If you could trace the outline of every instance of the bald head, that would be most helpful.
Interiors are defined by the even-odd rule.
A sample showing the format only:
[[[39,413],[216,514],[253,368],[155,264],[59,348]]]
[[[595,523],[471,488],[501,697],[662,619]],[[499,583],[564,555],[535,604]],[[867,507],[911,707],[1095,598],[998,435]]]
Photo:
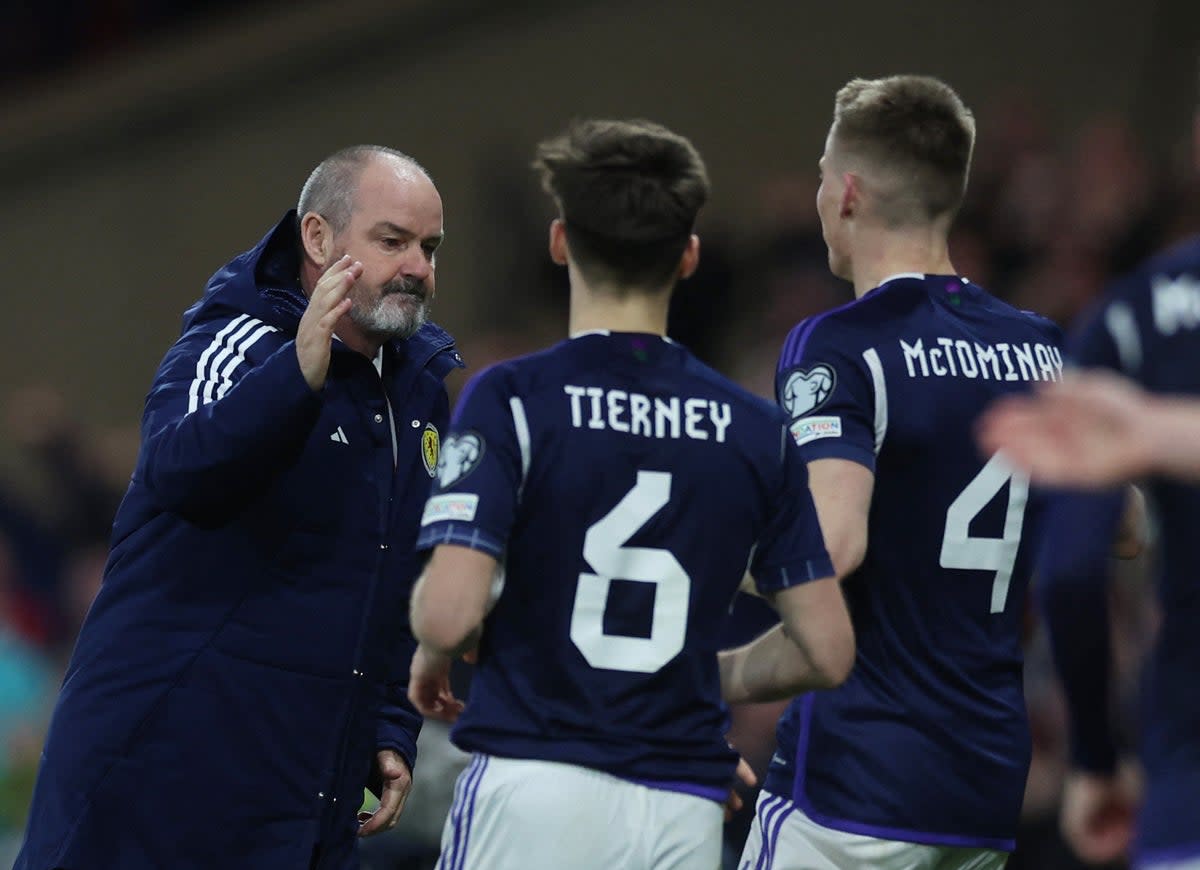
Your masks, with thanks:
[[[392,164],[388,167],[399,173],[429,178],[428,174],[420,164],[408,155],[385,146],[373,145],[356,145],[339,150],[322,161],[312,172],[301,190],[296,212],[301,218],[311,211],[324,217],[336,234],[345,230],[354,211],[355,197],[364,171],[367,167],[382,163]]]

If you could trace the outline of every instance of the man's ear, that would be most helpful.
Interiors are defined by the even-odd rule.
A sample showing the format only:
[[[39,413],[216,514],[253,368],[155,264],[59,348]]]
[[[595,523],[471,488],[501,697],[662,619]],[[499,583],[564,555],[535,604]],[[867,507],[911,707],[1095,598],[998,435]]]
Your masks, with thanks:
[[[840,216],[844,218],[853,216],[858,210],[861,204],[862,193],[861,180],[855,173],[845,172],[842,177],[844,185],[840,205]]]
[[[328,266],[332,258],[334,249],[334,236],[332,228],[320,214],[309,211],[300,220],[300,237],[303,248],[308,257],[319,267],[323,269]]]
[[[552,221],[549,228],[549,238],[548,242],[550,258],[557,265],[567,265],[568,249],[565,222],[559,218]]]
[[[700,246],[700,240],[697,234],[692,234],[689,238],[681,257],[678,273],[680,279],[685,279],[690,277],[696,270],[699,264]]]

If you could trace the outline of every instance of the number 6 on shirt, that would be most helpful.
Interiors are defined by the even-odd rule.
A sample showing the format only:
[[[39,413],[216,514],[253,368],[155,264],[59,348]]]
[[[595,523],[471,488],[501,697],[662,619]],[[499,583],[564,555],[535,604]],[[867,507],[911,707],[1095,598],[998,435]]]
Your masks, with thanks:
[[[623,546],[626,542],[666,504],[670,497],[672,476],[669,472],[639,471],[635,485],[607,515],[588,528],[584,541],[583,557],[596,573],[583,572],[579,575],[570,628],[571,640],[593,668],[654,674],[682,651],[686,634],[691,584],[690,578],[673,554],[665,549]],[[650,634],[648,638],[605,634],[603,624],[611,583],[614,578],[652,583],[656,586]]]

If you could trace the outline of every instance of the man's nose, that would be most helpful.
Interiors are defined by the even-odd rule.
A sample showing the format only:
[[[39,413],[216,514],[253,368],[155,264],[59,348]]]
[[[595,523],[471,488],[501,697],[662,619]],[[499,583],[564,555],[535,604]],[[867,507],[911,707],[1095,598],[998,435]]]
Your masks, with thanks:
[[[432,274],[432,262],[427,252],[421,246],[413,244],[407,252],[401,264],[400,272],[404,277],[413,278],[424,281]]]

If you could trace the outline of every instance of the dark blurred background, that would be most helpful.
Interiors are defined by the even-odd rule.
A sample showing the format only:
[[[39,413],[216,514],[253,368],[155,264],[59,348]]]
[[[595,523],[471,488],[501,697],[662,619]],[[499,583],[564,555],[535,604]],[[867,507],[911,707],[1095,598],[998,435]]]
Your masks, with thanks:
[[[4,276],[0,384],[0,867],[15,851],[47,716],[73,637],[100,580],[112,515],[134,461],[143,394],[186,309],[216,266],[255,243],[294,200],[311,167],[347,143],[376,142],[407,150],[431,171],[445,199],[447,237],[440,259],[436,318],[454,334],[471,368],[554,341],[565,332],[565,280],[544,257],[548,205],[527,168],[535,143],[577,116],[644,116],[691,136],[708,161],[715,195],[702,220],[702,268],[677,294],[671,333],[714,366],[767,396],[780,343],[796,320],[850,298],[849,287],[829,276],[815,211],[816,169],[837,88],[851,77],[918,71],[945,77],[977,112],[979,135],[969,198],[952,240],[959,271],[1013,302],[1070,325],[1113,275],[1200,226],[1200,194],[1188,138],[1195,100],[1200,7],[1192,0],[1020,0],[998,4],[940,0],[811,4],[793,0],[589,2],[178,0],[3,0],[0,6],[0,264]],[[1062,710],[1038,628],[1030,619],[1028,694],[1037,744],[1016,868],[1070,868],[1054,824],[1062,770]],[[370,849],[370,870],[425,866],[457,763],[440,730],[429,729],[412,823]],[[1147,557],[1126,567],[1117,588],[1120,669],[1129,687],[1156,617],[1146,595]],[[770,755],[774,706],[737,711],[733,733],[760,770]],[[749,604],[736,613],[743,632],[760,620]],[[732,851],[744,833],[745,817],[729,828]]]

